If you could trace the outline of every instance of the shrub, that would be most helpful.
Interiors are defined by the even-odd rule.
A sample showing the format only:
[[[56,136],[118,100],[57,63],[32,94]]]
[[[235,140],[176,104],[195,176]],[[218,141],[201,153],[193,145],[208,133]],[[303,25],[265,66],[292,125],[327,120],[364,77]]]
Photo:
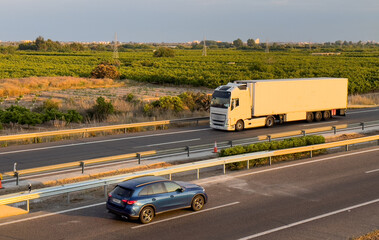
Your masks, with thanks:
[[[154,50],[153,56],[156,57],[174,57],[175,55],[175,53],[173,49],[166,47],[162,47],[158,48],[155,52]]]
[[[105,78],[116,79],[120,78],[120,74],[116,67],[112,65],[104,63],[100,63],[91,73],[91,76],[95,78]]]
[[[97,118],[96,119],[100,121],[101,121],[105,120],[108,116],[114,113],[114,108],[113,104],[109,101],[105,101],[104,97],[98,97],[96,101],[96,104],[87,112],[91,119]]]
[[[246,153],[273,150],[290,148],[325,143],[325,138],[322,136],[304,136],[297,138],[291,138],[279,141],[265,142],[258,143],[252,144],[245,146],[237,146],[221,150],[220,155],[221,157],[226,156],[236,155]]]

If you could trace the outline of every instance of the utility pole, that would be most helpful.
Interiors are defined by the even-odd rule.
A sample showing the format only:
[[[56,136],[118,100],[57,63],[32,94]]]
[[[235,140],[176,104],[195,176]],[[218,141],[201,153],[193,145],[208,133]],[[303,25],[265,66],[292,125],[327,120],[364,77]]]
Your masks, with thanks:
[[[206,39],[204,36],[203,45],[203,49],[202,56],[207,56],[206,45]]]
[[[266,47],[265,52],[268,53],[269,53],[269,44],[267,39],[266,42]]]
[[[113,59],[117,59],[119,58],[118,47],[117,33],[116,31],[115,36],[113,47]]]

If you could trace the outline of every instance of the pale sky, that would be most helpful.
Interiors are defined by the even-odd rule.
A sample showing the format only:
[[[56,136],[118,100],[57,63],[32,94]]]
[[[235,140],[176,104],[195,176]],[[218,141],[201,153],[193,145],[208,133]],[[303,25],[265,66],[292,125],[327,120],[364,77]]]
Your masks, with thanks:
[[[34,40],[39,36],[56,41],[112,41],[116,31],[120,42],[187,42],[195,40],[201,40],[205,37],[210,40],[231,41],[239,38],[245,41],[250,38],[258,38],[262,41],[293,42],[333,42],[337,40],[358,41],[379,41],[379,0],[132,0],[0,0],[0,41]]]

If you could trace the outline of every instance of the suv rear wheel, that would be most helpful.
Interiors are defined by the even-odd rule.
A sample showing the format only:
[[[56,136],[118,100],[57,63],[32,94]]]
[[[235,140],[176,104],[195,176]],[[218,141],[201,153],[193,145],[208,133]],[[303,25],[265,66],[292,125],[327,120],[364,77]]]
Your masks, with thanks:
[[[139,218],[140,222],[144,224],[149,223],[153,220],[154,216],[154,209],[151,207],[145,207],[145,209],[144,207],[140,213]]]

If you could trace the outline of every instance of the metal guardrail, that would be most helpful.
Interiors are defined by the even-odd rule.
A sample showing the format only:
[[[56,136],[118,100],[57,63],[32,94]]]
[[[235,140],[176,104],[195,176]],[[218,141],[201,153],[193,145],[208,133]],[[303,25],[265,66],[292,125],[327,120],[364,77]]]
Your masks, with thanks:
[[[250,138],[240,139],[236,140],[222,141],[217,142],[218,149],[222,149],[239,145],[244,145],[256,143],[262,141],[270,141],[276,139],[282,139],[290,137],[295,137],[309,135],[322,134],[331,133],[335,134],[339,133],[343,131],[349,131],[357,129],[362,130],[372,127],[379,127],[379,121],[374,121],[370,122],[365,122],[350,124],[344,124],[324,127],[314,128],[292,131],[273,134],[261,135],[256,137]],[[157,155],[175,155],[187,153],[188,157],[192,152],[204,151],[209,149],[210,150],[214,148],[214,142],[209,144],[205,144],[193,146],[188,146],[165,150],[157,150]]]
[[[26,201],[29,210],[29,201],[35,199],[46,197],[55,196],[62,194],[67,194],[78,191],[101,187],[104,187],[104,192],[106,196],[108,185],[115,184],[132,178],[149,175],[161,176],[162,175],[169,175],[170,179],[172,174],[177,173],[194,170],[197,170],[197,178],[200,178],[200,169],[223,165],[223,172],[226,173],[226,164],[238,162],[248,161],[261,158],[270,158],[275,156],[312,151],[321,149],[338,147],[373,141],[378,141],[379,145],[379,135],[367,137],[316,145],[279,150],[253,153],[238,155],[207,160],[184,164],[158,169],[149,170],[122,175],[109,177],[70,184],[34,190],[30,192],[25,192],[14,194],[5,195],[0,197],[0,205],[16,203]],[[345,150],[349,150],[347,146]]]
[[[189,118],[172,120],[168,120],[148,122],[136,123],[116,125],[103,126],[99,127],[84,128],[64,130],[52,131],[43,132],[35,133],[22,134],[12,135],[0,136],[0,141],[7,141],[20,140],[34,138],[39,138],[44,137],[64,135],[77,134],[82,134],[94,132],[125,129],[125,131],[130,128],[143,127],[156,126],[165,125],[182,122],[193,122],[193,121],[197,122],[204,120],[209,120],[209,117],[201,117],[197,118]]]
[[[146,152],[132,153],[126,154],[106,157],[98,158],[87,160],[66,163],[46,166],[34,168],[19,170],[15,172],[8,172],[2,173],[4,179],[7,179],[15,177],[18,178],[22,175],[34,174],[39,173],[61,170],[76,168],[81,168],[83,173],[86,166],[94,165],[95,164],[113,161],[129,159],[130,158],[140,158],[144,156],[148,156],[156,154],[156,151],[144,151]],[[18,179],[15,181],[18,182]]]
[[[158,157],[187,153],[188,157],[191,153],[214,149],[214,142],[209,144],[205,144],[193,146],[189,146],[165,150],[151,151],[113,156],[80,161],[34,168],[21,170],[17,171],[17,175],[15,172],[7,172],[3,173],[4,179],[16,178],[16,185],[18,182],[18,178],[22,175],[26,175],[37,174],[47,172],[78,168],[81,168],[83,174],[85,166],[95,165],[96,164],[133,158],[138,158],[139,162],[140,162],[142,156],[156,155]],[[332,132],[336,134],[338,130],[350,130],[358,128],[363,129],[374,126],[379,126],[379,121],[351,124],[349,126],[346,124],[300,130],[286,132],[268,135],[262,135],[257,137],[228,141],[218,142],[217,145],[219,149],[227,148],[233,146],[250,144],[266,140],[270,141],[274,139],[299,136]]]

